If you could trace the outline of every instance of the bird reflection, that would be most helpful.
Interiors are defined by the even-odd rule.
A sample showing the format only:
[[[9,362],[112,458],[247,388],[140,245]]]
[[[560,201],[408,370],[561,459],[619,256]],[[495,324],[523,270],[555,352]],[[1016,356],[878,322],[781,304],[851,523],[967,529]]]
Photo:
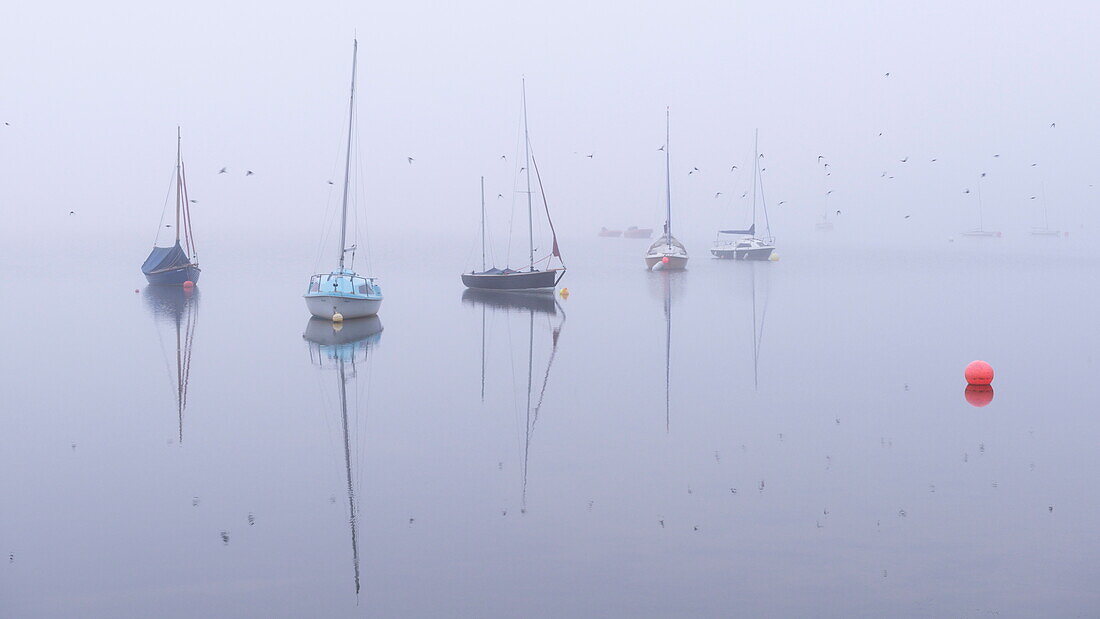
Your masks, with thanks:
[[[526,513],[526,500],[530,446],[533,435],[545,398],[553,365],[557,354],[560,335],[566,319],[564,310],[552,294],[542,293],[491,291],[466,288],[462,296],[462,303],[482,308],[482,400],[484,401],[485,378],[486,374],[485,356],[486,310],[503,312],[506,317],[513,314],[527,315],[528,333],[526,395],[524,410],[525,424],[522,476],[521,513]],[[550,349],[540,385],[536,396],[534,363],[536,314],[539,318],[541,334],[541,318],[546,320],[546,327],[551,336]],[[505,509],[501,515],[507,515]]]
[[[352,394],[355,398],[352,414],[357,414],[360,391],[358,383],[359,369],[369,372],[371,350],[379,342],[383,326],[377,316],[336,323],[314,317],[308,322],[303,338],[308,342],[311,362],[325,370],[335,370],[337,374],[337,387],[341,416],[351,539],[355,592],[358,597],[360,589],[360,570],[358,540],[358,508],[353,479],[348,410],[348,383],[352,383]]]
[[[192,354],[192,346],[197,318],[200,294],[198,288],[186,288],[174,286],[146,286],[143,292],[143,299],[158,325],[158,336],[166,357],[168,353],[164,346],[160,325],[167,324],[173,327],[175,342],[174,364],[166,358],[166,363],[175,368],[175,375],[171,379],[175,388],[175,394],[178,422],[178,440],[182,445],[183,437],[183,417],[187,404],[187,396]]]

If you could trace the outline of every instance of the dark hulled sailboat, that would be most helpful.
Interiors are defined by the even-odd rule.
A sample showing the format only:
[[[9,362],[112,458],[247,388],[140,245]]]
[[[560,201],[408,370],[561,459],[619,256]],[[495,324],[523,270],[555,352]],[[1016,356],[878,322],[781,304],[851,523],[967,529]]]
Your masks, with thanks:
[[[492,290],[552,291],[567,271],[561,256],[555,231],[535,159],[531,151],[528,128],[526,98],[524,80],[522,101],[523,113],[524,151],[529,241],[528,264],[520,269],[487,267],[485,260],[485,222],[484,181],[482,177],[481,204],[481,230],[482,258],[481,271],[472,271],[461,275],[462,283],[469,288]],[[534,170],[547,221],[553,238],[551,254],[536,261],[535,254],[531,177],[532,168]],[[554,268],[549,268],[552,258],[556,258],[561,266]],[[546,263],[543,269],[536,268],[542,263]]]
[[[174,180],[175,190],[175,240],[173,245],[165,247],[157,246],[155,241],[153,249],[143,264],[141,269],[149,284],[160,285],[182,285],[186,282],[196,283],[200,274],[192,232],[189,195],[187,191],[185,169],[181,153],[181,140],[179,128],[177,128],[177,161]]]

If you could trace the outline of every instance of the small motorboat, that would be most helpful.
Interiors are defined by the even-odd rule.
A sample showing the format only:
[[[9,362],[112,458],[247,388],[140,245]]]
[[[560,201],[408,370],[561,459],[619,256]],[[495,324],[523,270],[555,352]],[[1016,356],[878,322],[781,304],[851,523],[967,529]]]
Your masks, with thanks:
[[[615,238],[623,236],[623,230],[612,230],[605,227],[601,227],[600,231],[597,235],[601,237]]]
[[[639,228],[635,226],[630,226],[621,234],[625,238],[644,239],[648,239],[652,237],[653,232],[653,228]]]

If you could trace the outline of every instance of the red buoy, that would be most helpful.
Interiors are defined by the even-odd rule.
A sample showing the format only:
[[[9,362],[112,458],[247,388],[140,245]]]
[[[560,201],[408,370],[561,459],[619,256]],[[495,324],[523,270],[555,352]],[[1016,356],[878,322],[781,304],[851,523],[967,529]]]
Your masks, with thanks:
[[[186,288],[193,288],[194,286],[195,285],[193,281],[189,280],[188,280],[183,283],[183,287]]]
[[[670,260],[669,257],[665,256],[666,257],[662,257],[662,263],[667,264],[671,261]]]
[[[992,386],[988,384],[982,385],[970,384],[965,388],[964,396],[967,402],[973,406],[978,407],[984,407],[992,402],[994,395],[994,391]]]
[[[990,364],[984,361],[979,360],[975,360],[966,367],[964,374],[967,383],[971,385],[990,385],[994,377],[994,371]]]

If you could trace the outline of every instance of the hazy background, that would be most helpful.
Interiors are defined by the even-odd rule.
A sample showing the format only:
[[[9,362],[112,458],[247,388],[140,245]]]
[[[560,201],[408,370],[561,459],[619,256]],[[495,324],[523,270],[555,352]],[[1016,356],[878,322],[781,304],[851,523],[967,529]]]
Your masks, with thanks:
[[[677,227],[689,250],[709,241],[715,228],[744,224],[748,209],[736,200],[750,182],[742,171],[751,160],[753,128],[759,128],[768,196],[780,250],[813,237],[813,221],[824,211],[821,154],[831,163],[829,209],[842,211],[834,237],[855,243],[941,245],[977,222],[974,194],[963,195],[983,170],[986,228],[1005,232],[1004,246],[1029,241],[1027,229],[1042,222],[1037,196],[1044,181],[1053,227],[1087,236],[1095,226],[1094,150],[1100,127],[1095,111],[1100,6],[1086,2],[764,3],[278,3],[189,3],[185,5],[42,3],[8,6],[0,30],[0,118],[0,201],[3,237],[59,246],[109,238],[138,262],[155,230],[174,161],[174,126],[182,124],[197,235],[208,263],[234,239],[315,244],[342,145],[352,36],[360,37],[362,195],[374,242],[416,236],[457,240],[463,251],[475,241],[478,176],[485,175],[493,224],[506,231],[517,146],[520,76],[527,76],[532,138],[561,236],[589,236],[600,227],[661,226],[663,201],[663,111],[672,107],[673,186]]]

